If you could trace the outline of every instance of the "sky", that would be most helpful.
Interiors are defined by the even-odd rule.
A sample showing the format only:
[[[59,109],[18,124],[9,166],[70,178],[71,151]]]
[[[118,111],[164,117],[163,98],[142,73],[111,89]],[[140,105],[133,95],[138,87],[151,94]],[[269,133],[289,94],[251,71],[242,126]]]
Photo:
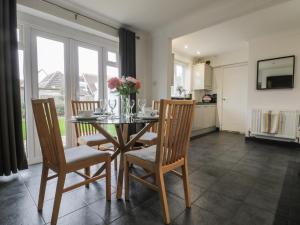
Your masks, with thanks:
[[[64,73],[64,43],[62,42],[52,40],[40,37],[37,37],[37,45],[38,67],[39,72],[42,69],[48,74],[58,71]],[[86,73],[98,75],[98,51],[93,50],[81,47],[78,47],[78,52],[79,74]],[[43,76],[38,79],[43,79]]]

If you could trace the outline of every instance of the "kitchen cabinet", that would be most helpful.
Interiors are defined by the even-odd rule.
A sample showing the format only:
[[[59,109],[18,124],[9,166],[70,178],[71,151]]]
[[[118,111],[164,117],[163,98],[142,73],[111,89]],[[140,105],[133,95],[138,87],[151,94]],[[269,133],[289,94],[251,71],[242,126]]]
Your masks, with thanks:
[[[192,89],[195,90],[212,90],[212,81],[213,83],[212,75],[212,70],[211,66],[205,63],[201,63],[199,64],[193,65],[192,70]]]
[[[193,131],[214,127],[216,127],[216,105],[214,104],[210,105],[196,105],[195,110],[193,123],[192,128]]]

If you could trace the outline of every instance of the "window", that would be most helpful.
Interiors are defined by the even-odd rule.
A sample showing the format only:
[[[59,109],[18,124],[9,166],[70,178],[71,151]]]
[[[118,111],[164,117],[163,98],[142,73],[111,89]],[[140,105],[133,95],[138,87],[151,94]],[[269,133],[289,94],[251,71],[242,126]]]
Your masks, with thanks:
[[[118,59],[117,54],[116,52],[108,51],[107,52],[106,65],[105,64],[106,74],[106,81],[113,77],[118,77],[120,76],[119,71]],[[106,89],[106,93],[107,99],[113,99],[113,98],[117,99],[117,105],[114,110],[114,113],[117,114],[119,113],[120,101],[119,96],[115,93],[111,92],[108,88],[107,83],[107,81],[105,85]]]
[[[181,87],[186,90],[187,90],[187,65],[181,62],[175,61],[174,66],[174,87],[175,93],[180,94],[177,92],[177,88],[179,87]]]
[[[114,52],[108,51],[107,54],[107,59],[108,61],[113,63],[117,63],[117,54]]]
[[[19,69],[20,88],[21,104],[22,122],[22,129],[23,139],[24,143],[25,151],[27,151],[26,138],[27,134],[26,129],[26,120],[25,101],[25,88],[24,69],[24,50],[20,49],[18,51]]]
[[[99,73],[98,62],[99,64],[98,55],[98,51],[82,47],[78,47],[78,55],[79,77],[79,99],[82,100],[89,101],[98,100],[99,98]]]
[[[39,98],[54,98],[58,117],[60,130],[62,137],[63,143],[66,143],[65,115],[65,57],[64,53],[65,51],[63,42],[58,41],[38,36],[36,37],[37,51],[37,57],[38,79],[38,94]]]

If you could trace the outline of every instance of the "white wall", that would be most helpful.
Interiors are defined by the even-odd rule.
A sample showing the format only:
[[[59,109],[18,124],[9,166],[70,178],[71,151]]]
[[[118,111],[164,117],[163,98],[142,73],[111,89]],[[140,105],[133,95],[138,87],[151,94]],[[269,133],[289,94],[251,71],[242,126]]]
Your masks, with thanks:
[[[249,66],[248,89],[248,106],[247,108],[248,118],[247,131],[250,126],[250,113],[253,108],[285,109],[292,110],[300,110],[300,65],[299,61],[300,57],[300,32],[295,33],[291,33],[281,34],[254,40],[249,42]],[[257,60],[277,57],[286,56],[289,55],[296,55],[295,72],[295,81],[293,89],[273,90],[256,90],[256,72]]]
[[[171,40],[180,36],[195,32],[213,25],[241,16],[259,9],[267,8],[266,7],[284,2],[284,0],[262,1],[257,1],[232,0],[228,1],[217,1],[209,7],[203,8],[192,13],[167,25],[156,30],[153,35],[152,62],[152,73],[153,77],[152,84],[153,85],[152,94],[154,99],[169,97],[170,93],[169,89],[172,77],[172,70],[170,70],[170,65],[172,65],[171,49]]]
[[[214,67],[226,66],[227,65],[242,63],[248,62],[249,52],[248,46],[243,47],[245,48],[238,49],[234,51],[222,53],[215,56],[205,58],[205,62],[206,60],[210,60],[211,62],[211,66]]]

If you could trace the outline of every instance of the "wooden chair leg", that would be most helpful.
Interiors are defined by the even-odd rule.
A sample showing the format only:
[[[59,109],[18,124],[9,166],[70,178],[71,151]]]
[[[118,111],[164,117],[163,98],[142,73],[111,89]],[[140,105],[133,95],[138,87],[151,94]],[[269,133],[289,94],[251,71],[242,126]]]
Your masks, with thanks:
[[[125,168],[124,167],[125,171],[124,169],[125,184],[125,200],[128,201],[129,199],[129,161],[128,163],[127,158],[125,155],[125,161],[124,159],[125,166],[124,164]]]
[[[106,197],[107,201],[110,201],[111,199],[111,162],[110,157],[106,162]]]
[[[41,211],[43,207],[45,193],[46,189],[48,173],[49,172],[49,168],[44,165],[43,164],[42,170],[41,179],[39,195],[38,206],[38,210]]]
[[[60,206],[62,196],[64,187],[65,180],[66,174],[64,173],[60,173],[58,176],[58,178],[56,190],[54,202],[52,216],[51,221],[51,225],[56,225],[58,217]]]
[[[182,167],[182,175],[183,183],[185,198],[186,207],[189,208],[191,208],[190,191],[189,180],[188,171],[188,167],[186,162]]]
[[[88,167],[84,169],[85,173],[85,175],[89,176],[90,178],[90,167]],[[88,188],[89,188],[89,184],[84,185]]]
[[[163,209],[163,213],[164,221],[165,224],[169,224],[170,223],[170,219],[169,208],[167,198],[165,185],[164,181],[164,177],[162,171],[160,171],[156,173],[156,178],[157,184],[159,188],[158,192],[159,192],[161,204]]]

